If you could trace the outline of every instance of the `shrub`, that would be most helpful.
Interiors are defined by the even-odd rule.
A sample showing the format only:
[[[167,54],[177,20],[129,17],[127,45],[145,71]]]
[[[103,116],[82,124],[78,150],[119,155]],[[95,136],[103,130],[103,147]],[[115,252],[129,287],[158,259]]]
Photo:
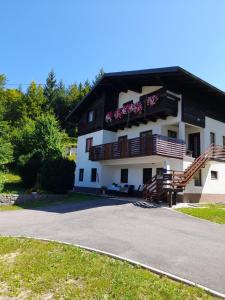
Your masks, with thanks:
[[[1,193],[4,189],[5,179],[4,173],[0,171],[0,191]]]
[[[60,158],[56,159],[49,159],[44,161],[43,164],[41,171],[41,184],[42,188],[48,191],[50,191],[54,193],[65,193],[69,190],[73,188],[74,184],[74,177],[75,163],[72,161],[65,158]]]
[[[38,174],[40,171],[42,163],[42,159],[40,153],[36,152],[35,153],[27,155],[20,156],[19,160],[19,164],[18,169],[20,175],[23,183],[26,188],[32,188],[36,186],[38,179]]]

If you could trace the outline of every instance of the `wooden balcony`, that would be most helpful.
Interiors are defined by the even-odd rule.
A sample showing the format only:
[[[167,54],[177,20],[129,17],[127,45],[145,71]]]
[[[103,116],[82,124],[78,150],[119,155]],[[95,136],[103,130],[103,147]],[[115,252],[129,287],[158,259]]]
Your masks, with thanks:
[[[106,129],[111,130],[118,130],[118,129],[122,130],[125,128],[133,126],[139,126],[139,124],[145,124],[149,121],[155,122],[159,119],[165,119],[169,116],[177,116],[178,110],[178,104],[179,98],[173,95],[168,91],[162,90],[158,93],[151,93],[158,96],[159,100],[156,105],[151,107],[147,105],[147,100],[148,95],[141,96],[140,101],[143,106],[143,111],[138,114],[130,113],[120,119],[116,120],[114,119],[112,122],[106,123]]]
[[[89,159],[93,161],[97,161],[115,159],[130,158],[153,155],[158,155],[162,156],[175,158],[182,159],[185,154],[186,148],[185,142],[181,140],[175,139],[160,135],[155,134],[150,137],[146,138],[137,137],[137,138],[130,139],[120,142],[116,142],[104,144],[99,145],[91,147],[89,154]]]

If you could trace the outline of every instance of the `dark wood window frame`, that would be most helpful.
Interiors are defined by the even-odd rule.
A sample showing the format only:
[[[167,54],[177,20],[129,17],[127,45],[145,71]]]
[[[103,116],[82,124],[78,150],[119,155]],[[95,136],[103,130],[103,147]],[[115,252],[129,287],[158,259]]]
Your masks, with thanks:
[[[127,135],[122,135],[124,136],[119,136],[118,138],[118,142],[122,142],[126,140],[127,140],[128,135],[127,137]]]
[[[92,123],[94,121],[95,117],[95,112],[92,108],[92,110],[89,110],[87,113],[87,123]],[[91,115],[91,120],[90,118]]]
[[[86,141],[86,146],[85,151],[88,152],[90,151],[90,147],[94,146],[93,145],[93,137],[89,137],[91,138],[87,138]]]
[[[148,135],[152,136],[150,135],[152,135],[152,130],[145,130],[147,131],[140,132],[140,137],[144,137]]]
[[[210,132],[210,144],[215,144],[216,142],[216,136],[214,132]]]
[[[164,171],[164,169],[162,168],[156,168],[156,175],[163,175]]]
[[[145,184],[149,182],[151,180],[152,176],[152,168],[143,168],[143,184]]]
[[[167,135],[168,133],[168,137],[177,139],[177,132],[173,130],[168,130]]]
[[[131,100],[126,102],[122,105],[124,106],[129,104],[133,104],[133,100]]]
[[[83,182],[84,176],[84,170],[85,169],[81,168],[79,170],[79,181],[82,182]]]
[[[194,177],[194,185],[197,186],[202,186],[202,173],[200,169],[199,172],[196,173]]]
[[[121,169],[121,177],[120,182],[123,183],[128,183],[128,169]]]
[[[128,151],[127,146],[128,146],[127,141],[127,135],[122,136],[118,137],[118,149],[122,156],[125,155],[126,155],[127,151]]]
[[[97,168],[92,168],[91,171],[91,182],[96,182],[97,180]]]
[[[218,180],[218,171],[213,171],[212,169],[211,174],[211,180]]]

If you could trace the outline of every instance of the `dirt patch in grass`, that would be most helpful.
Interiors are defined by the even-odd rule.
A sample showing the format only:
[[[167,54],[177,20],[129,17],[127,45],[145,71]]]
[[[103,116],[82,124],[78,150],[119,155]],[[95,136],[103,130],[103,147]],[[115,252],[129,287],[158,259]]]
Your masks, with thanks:
[[[12,252],[14,253],[9,253],[2,255],[0,255],[0,261],[2,261],[6,263],[14,263],[17,256],[21,254],[18,252]]]

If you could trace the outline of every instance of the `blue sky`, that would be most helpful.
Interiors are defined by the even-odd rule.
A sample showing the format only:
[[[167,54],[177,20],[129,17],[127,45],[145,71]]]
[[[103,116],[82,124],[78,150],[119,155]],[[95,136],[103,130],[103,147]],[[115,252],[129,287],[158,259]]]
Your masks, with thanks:
[[[43,83],[50,69],[54,69],[58,79],[63,79],[66,84],[83,81],[88,77],[91,81],[102,66],[106,72],[141,69],[178,65],[183,67],[225,91],[225,0],[101,0],[0,0],[0,26],[1,30],[0,45],[0,73],[4,73],[8,79],[8,84],[26,84],[33,80],[39,83]]]

